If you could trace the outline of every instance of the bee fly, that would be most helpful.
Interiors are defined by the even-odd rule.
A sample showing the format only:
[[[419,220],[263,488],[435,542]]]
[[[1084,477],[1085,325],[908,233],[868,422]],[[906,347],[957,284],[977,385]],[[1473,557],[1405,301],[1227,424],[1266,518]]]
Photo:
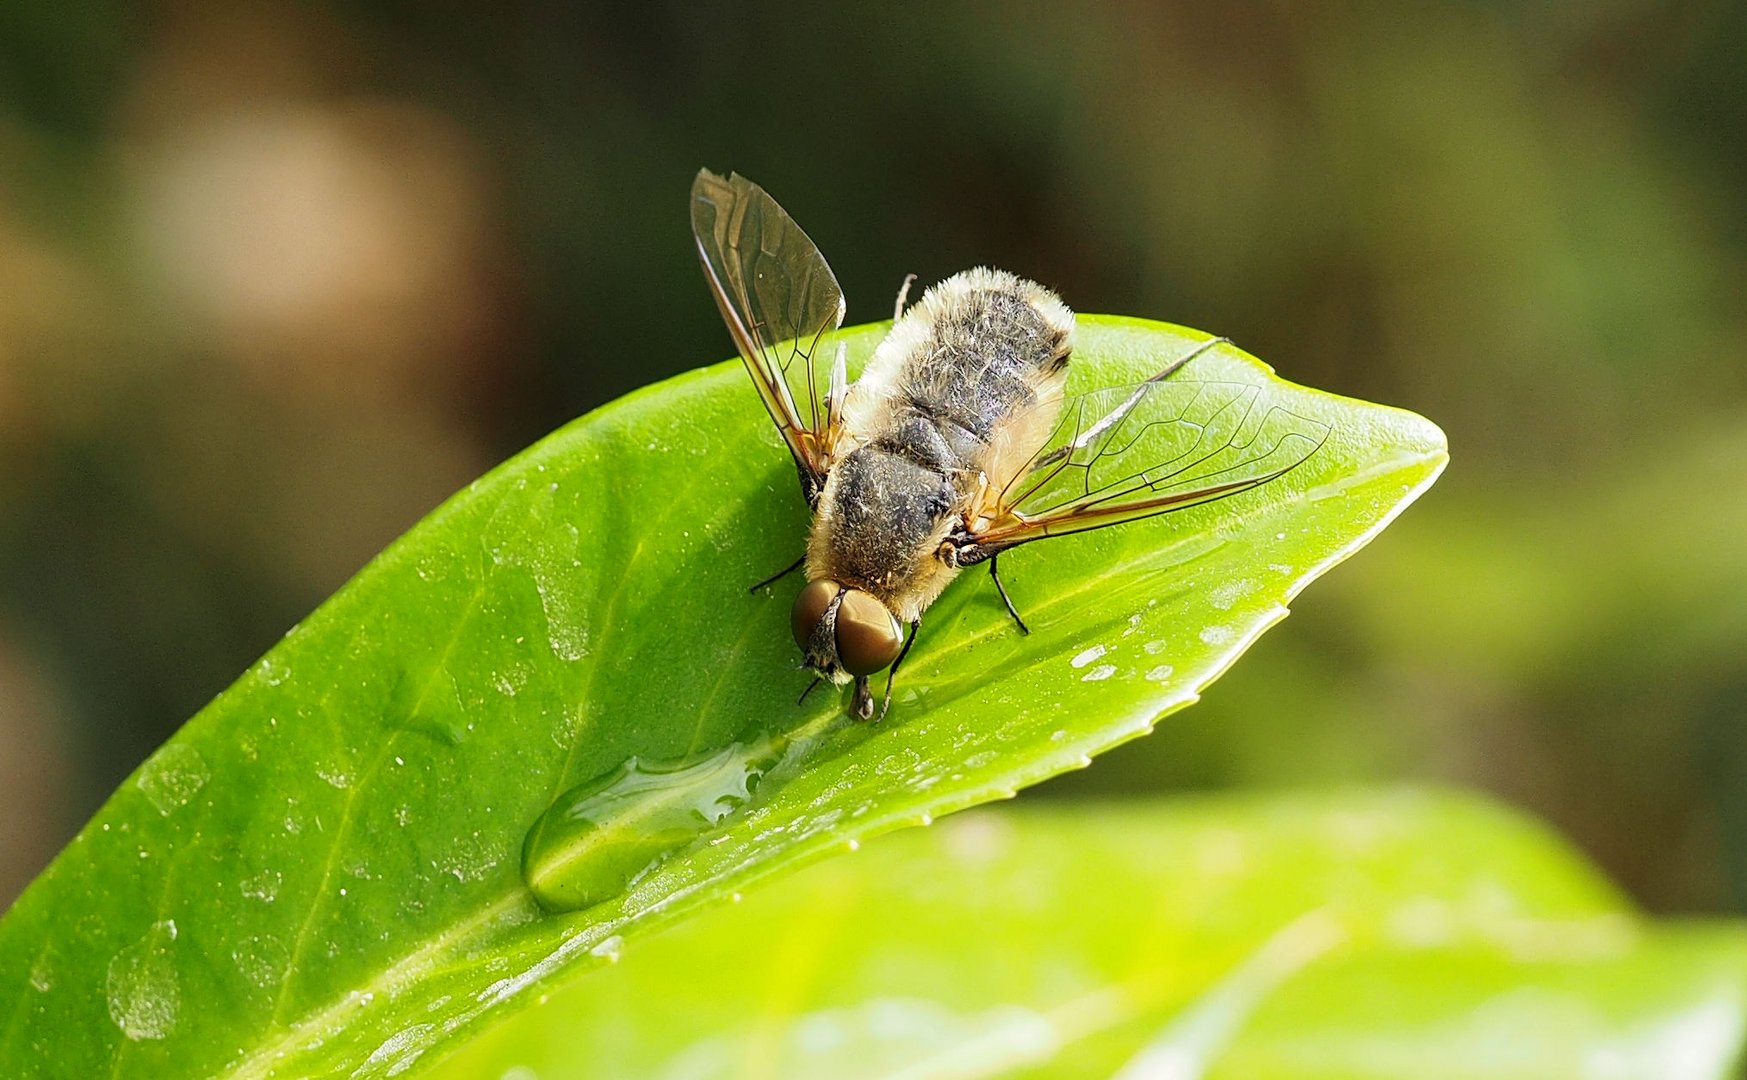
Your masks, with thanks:
[[[1006,272],[978,267],[946,278],[906,311],[909,278],[899,291],[892,327],[853,386],[847,380],[843,345],[828,353],[823,339],[841,326],[845,310],[839,285],[817,247],[764,190],[737,174],[725,178],[703,170],[691,189],[691,222],[706,279],[762,401],[791,450],[813,519],[805,557],[754,590],[805,565],[807,582],[792,607],[793,636],[818,680],[854,684],[852,712],[864,720],[874,716],[869,677],[890,667],[880,715],[890,706],[893,679],[920,626],[922,614],[963,567],[986,562],[998,594],[1021,632],[1029,632],[996,572],[999,553],[1034,540],[1112,525],[1225,497],[1276,478],[1311,456],[1327,434],[1327,426],[1274,407],[1257,408],[1257,386],[1165,380],[1199,354],[1226,342],[1215,338],[1170,362],[1146,382],[1063,399],[1075,331],[1075,316],[1050,290]]]

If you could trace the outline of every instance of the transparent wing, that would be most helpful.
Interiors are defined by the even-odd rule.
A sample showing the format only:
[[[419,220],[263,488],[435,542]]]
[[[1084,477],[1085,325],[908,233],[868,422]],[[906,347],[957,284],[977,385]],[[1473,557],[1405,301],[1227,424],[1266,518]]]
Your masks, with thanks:
[[[794,221],[762,188],[735,173],[725,178],[703,169],[696,178],[691,193],[691,221],[699,255],[712,292],[766,408],[794,454],[810,502],[822,483],[845,388],[840,356],[823,356],[822,338],[840,326],[845,313],[841,289],[821,253]]]
[[[1057,427],[1027,470],[1021,472],[1001,494],[995,514],[972,535],[980,547],[995,551],[1031,540],[1093,529],[1220,499],[1274,480],[1310,458],[1328,438],[1329,426],[1263,400],[1263,387],[1234,383],[1155,381],[1093,392],[1068,400]]]

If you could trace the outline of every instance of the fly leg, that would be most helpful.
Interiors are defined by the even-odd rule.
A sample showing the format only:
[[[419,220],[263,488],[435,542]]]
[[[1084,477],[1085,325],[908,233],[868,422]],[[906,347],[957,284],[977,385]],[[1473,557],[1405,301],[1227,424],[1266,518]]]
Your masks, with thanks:
[[[863,676],[855,678],[851,710],[852,714],[857,718],[865,721],[873,718],[873,703],[868,678]]]
[[[1007,610],[1014,620],[1022,634],[1029,635],[1029,628],[1018,613],[998,575],[997,568],[998,554],[990,557],[988,561],[992,579]]]
[[[896,321],[902,316],[911,284],[916,280],[917,274],[911,273],[906,275],[900,287],[895,303],[893,320]]]
[[[803,555],[786,568],[750,587],[749,592],[754,593],[763,588],[770,585],[791,573],[799,569],[804,565],[807,556]]]
[[[910,631],[898,655],[891,666],[888,673],[888,679],[878,719],[883,720],[889,708],[896,673],[908,652],[920,628],[920,616],[910,624]]]

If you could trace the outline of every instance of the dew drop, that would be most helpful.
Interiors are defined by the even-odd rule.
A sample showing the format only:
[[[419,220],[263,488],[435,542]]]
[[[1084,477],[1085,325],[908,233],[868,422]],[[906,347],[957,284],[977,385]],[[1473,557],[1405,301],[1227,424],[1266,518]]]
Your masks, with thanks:
[[[665,761],[630,758],[621,765],[560,795],[531,828],[523,845],[522,874],[530,890],[546,909],[553,912],[580,910],[621,894],[635,879],[670,854],[716,826],[750,801],[760,779],[779,762],[787,742],[766,736],[747,743],[736,742],[707,755]]]
[[[117,952],[108,965],[106,981],[106,1000],[110,1018],[129,1040],[162,1040],[173,1031],[177,1023],[180,1006],[180,992],[171,950],[177,935],[177,926],[171,919],[153,923],[141,940]]]
[[[1072,658],[1070,662],[1072,667],[1078,669],[1084,667],[1103,656],[1108,651],[1106,646],[1099,644],[1086,649]]]
[[[1198,636],[1202,642],[1211,645],[1226,645],[1235,639],[1235,633],[1228,627],[1214,624],[1203,629]]]
[[[1247,579],[1239,579],[1221,584],[1208,592],[1209,600],[1216,609],[1229,610],[1239,600],[1253,592],[1259,587],[1258,583]]]
[[[1118,669],[1114,665],[1104,664],[1092,669],[1081,678],[1083,682],[1103,681],[1114,675]]]
[[[430,1023],[419,1023],[402,1030],[391,1036],[378,1046],[352,1075],[356,1077],[391,1077],[399,1075],[409,1070],[432,1044],[427,1037],[436,1027]]]
[[[532,673],[530,666],[520,662],[513,662],[504,668],[495,672],[492,678],[494,688],[501,694],[507,697],[514,697],[527,683]]]
[[[316,773],[325,782],[336,789],[343,790],[348,788],[354,779],[351,772],[344,766],[336,762],[330,761],[316,767]]]
[[[239,885],[244,896],[266,903],[275,901],[283,878],[279,871],[268,869],[241,881]]]
[[[1154,682],[1162,682],[1168,679],[1174,672],[1174,668],[1169,665],[1159,665],[1147,671],[1144,677],[1146,680]]]
[[[183,743],[170,743],[162,748],[144,764],[135,783],[164,817],[189,802],[208,781],[210,774],[205,761],[197,751]]]
[[[263,990],[276,987],[290,959],[287,950],[274,939],[257,935],[248,938],[232,951],[231,957],[240,974],[253,985]]]
[[[923,766],[923,760],[919,751],[910,746],[902,746],[880,761],[876,768],[877,774],[885,776],[899,776],[920,770]]]
[[[622,954],[624,942],[623,937],[619,935],[613,935],[604,939],[588,950],[590,955],[615,964],[619,961]]]
[[[458,838],[454,846],[434,865],[441,872],[453,877],[458,882],[484,879],[499,863],[499,858],[485,841],[478,830],[470,835]]]

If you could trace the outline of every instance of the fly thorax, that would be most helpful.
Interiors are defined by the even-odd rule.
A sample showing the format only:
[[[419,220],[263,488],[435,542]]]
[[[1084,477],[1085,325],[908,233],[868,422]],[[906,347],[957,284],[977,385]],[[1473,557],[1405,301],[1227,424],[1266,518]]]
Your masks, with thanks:
[[[904,455],[873,447],[863,447],[849,454],[834,471],[823,505],[821,547],[832,574],[841,581],[863,582],[882,593],[902,592],[918,571],[921,560],[932,559],[940,538],[954,519],[958,493],[949,477]]]

